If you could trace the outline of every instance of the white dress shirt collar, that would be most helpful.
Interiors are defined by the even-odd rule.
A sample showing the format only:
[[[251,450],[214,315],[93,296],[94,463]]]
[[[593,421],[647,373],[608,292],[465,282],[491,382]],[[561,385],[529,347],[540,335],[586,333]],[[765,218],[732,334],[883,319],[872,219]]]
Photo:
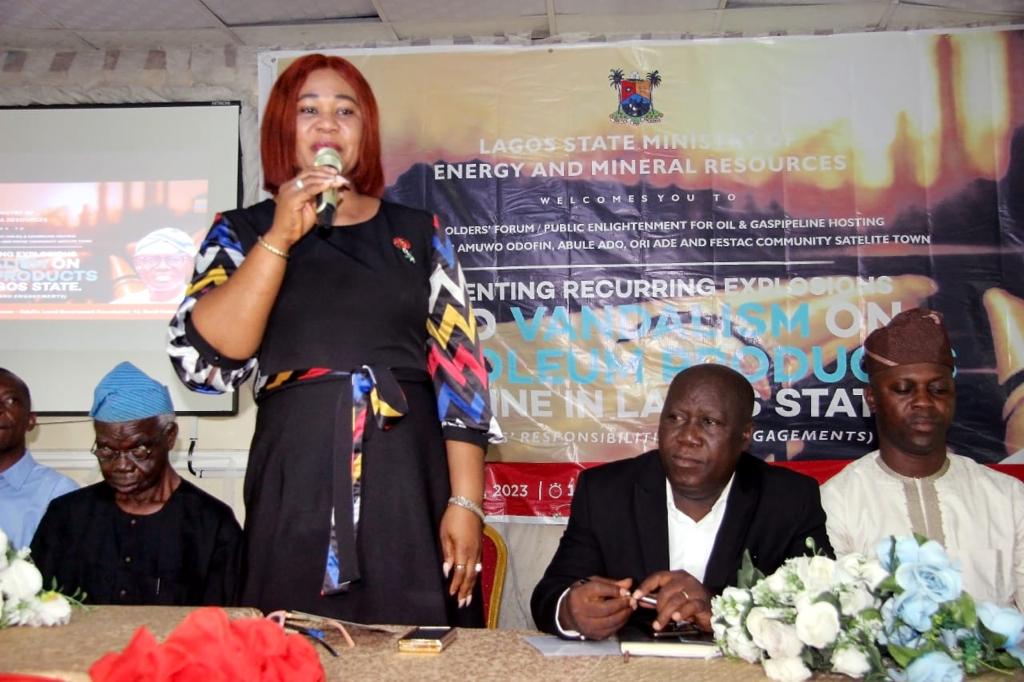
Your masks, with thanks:
[[[709,511],[700,521],[695,521],[676,507],[671,486],[667,478],[665,483],[668,526],[669,570],[685,570],[703,583],[707,565],[726,511],[728,497],[735,477],[734,473]]]

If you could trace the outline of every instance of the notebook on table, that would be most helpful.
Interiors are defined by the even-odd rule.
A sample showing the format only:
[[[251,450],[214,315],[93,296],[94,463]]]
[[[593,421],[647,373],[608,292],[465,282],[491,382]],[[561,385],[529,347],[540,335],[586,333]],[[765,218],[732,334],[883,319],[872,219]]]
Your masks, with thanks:
[[[712,634],[703,632],[695,628],[682,628],[677,631],[654,634],[652,630],[647,627],[629,624],[620,631],[618,635],[621,653],[633,656],[647,656],[697,658],[712,658],[720,655]]]

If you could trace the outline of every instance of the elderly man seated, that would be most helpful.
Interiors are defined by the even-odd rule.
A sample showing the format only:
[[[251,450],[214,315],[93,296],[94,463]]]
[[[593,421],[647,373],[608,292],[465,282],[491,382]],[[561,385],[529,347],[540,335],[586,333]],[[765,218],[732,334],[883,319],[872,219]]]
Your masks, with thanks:
[[[168,390],[129,363],[120,363],[96,386],[92,411],[96,439],[92,451],[97,458],[104,481],[53,500],[44,516],[31,545],[32,555],[48,586],[53,577],[64,591],[85,590],[89,603],[114,604],[205,605],[232,604],[235,599],[242,533],[230,507],[180,478],[167,461],[178,431]]]
[[[822,487],[822,501],[828,515],[827,530],[837,553],[859,552],[871,555],[877,542],[885,536],[917,533],[941,543],[962,564],[964,589],[977,599],[1024,608],[1024,483],[947,450],[946,435],[955,411],[954,361],[948,336],[939,313],[923,309],[912,309],[895,316],[888,325],[873,332],[865,341],[865,365],[870,380],[864,396],[875,417],[880,448],[851,463]]]
[[[720,365],[697,365],[677,374],[669,388],[658,427],[658,450],[589,470],[580,475],[568,525],[553,559],[533,593],[531,604],[534,620],[541,629],[560,636],[602,639],[615,633],[631,620],[650,622],[654,609],[653,628],[662,629],[672,621],[693,621],[706,631],[710,630],[710,598],[735,582],[744,551],[749,550],[754,565],[766,574],[775,571],[787,558],[809,553],[808,538],[821,552],[830,553],[817,483],[813,479],[766,464],[744,452],[752,437],[754,393],[748,381],[739,373]],[[638,609],[639,598],[653,595],[657,605],[646,611]]]

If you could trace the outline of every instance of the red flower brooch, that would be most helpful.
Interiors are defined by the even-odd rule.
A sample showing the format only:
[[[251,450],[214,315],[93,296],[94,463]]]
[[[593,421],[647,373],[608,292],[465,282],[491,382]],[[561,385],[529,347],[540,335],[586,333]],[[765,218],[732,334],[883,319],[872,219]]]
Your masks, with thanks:
[[[410,251],[412,244],[406,239],[402,237],[395,237],[392,242],[395,247],[401,250],[404,257],[411,263],[416,263],[415,258]]]

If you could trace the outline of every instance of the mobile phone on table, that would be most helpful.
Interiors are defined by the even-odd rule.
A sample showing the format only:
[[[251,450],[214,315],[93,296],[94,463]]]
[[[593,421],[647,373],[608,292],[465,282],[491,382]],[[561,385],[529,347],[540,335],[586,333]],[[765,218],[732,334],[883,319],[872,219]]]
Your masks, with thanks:
[[[420,653],[440,653],[455,638],[455,630],[449,626],[422,626],[413,628],[398,640],[398,648],[399,652]]]
[[[651,634],[655,639],[668,638],[699,639],[703,639],[709,637],[708,633],[704,633],[701,629],[691,622],[687,621],[678,622],[670,621],[662,630],[652,630]]]

